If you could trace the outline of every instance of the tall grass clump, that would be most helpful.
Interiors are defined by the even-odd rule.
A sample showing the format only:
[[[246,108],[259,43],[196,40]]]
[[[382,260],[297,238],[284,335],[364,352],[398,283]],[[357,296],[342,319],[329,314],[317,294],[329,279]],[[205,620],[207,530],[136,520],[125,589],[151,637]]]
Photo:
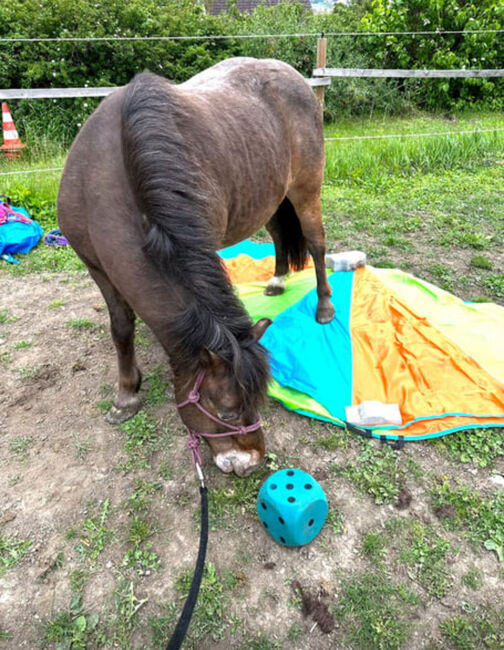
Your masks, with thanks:
[[[462,168],[473,168],[482,164],[490,165],[499,161],[504,149],[504,132],[495,132],[409,137],[407,133],[424,132],[443,133],[453,131],[474,131],[474,125],[465,123],[447,126],[442,119],[432,121],[427,131],[421,121],[413,118],[406,123],[389,120],[385,129],[379,127],[378,122],[369,122],[364,135],[401,133],[403,137],[330,141],[326,142],[326,181],[331,182],[343,181],[367,185],[375,185],[394,175],[405,176],[417,173],[424,173]],[[359,129],[340,128],[333,124],[327,128],[326,137],[354,137]],[[493,128],[489,125],[480,128]]]

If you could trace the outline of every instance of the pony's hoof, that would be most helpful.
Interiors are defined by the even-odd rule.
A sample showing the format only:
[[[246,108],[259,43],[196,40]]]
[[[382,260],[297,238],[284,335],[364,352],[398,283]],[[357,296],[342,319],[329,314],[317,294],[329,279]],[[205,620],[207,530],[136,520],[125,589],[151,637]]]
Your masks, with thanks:
[[[140,407],[140,402],[139,402],[120,408],[116,407],[115,405],[112,406],[106,415],[105,418],[108,423],[117,425],[122,423],[126,421],[135,415],[138,411]]]
[[[280,295],[284,293],[285,289],[283,286],[275,285],[268,285],[263,293],[268,296],[273,296]]]
[[[321,307],[317,309],[316,316],[316,321],[321,324],[326,324],[332,321],[334,317],[334,307],[331,303],[328,307]]]

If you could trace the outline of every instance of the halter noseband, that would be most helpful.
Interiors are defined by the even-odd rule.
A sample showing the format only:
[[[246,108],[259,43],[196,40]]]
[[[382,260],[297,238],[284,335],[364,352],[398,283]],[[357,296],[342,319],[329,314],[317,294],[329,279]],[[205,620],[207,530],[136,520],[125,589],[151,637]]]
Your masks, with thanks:
[[[219,433],[194,432],[188,429],[189,439],[187,445],[192,453],[192,459],[194,464],[202,465],[203,461],[200,449],[199,448],[200,438],[204,437],[209,438],[213,438],[226,437],[234,435],[243,435],[251,433],[255,431],[261,427],[262,421],[260,415],[256,422],[247,426],[237,426],[226,422],[220,419],[205,409],[201,402],[199,390],[203,381],[205,372],[202,369],[197,376],[193,387],[185,401],[177,404],[177,408],[180,409],[190,404],[195,406],[207,417],[213,421],[229,429],[229,432]]]

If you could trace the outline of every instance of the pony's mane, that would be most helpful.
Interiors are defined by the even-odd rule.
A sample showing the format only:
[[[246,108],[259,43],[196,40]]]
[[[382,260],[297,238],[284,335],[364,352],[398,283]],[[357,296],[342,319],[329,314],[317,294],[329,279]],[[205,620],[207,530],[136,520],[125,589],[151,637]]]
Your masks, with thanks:
[[[175,88],[168,81],[149,73],[142,73],[134,78],[126,88],[122,106],[122,142],[125,161],[138,205],[150,224],[144,244],[145,253],[165,276],[182,287],[186,296],[186,308],[166,324],[173,360],[179,365],[197,370],[201,349],[205,347],[218,355],[231,367],[245,406],[257,407],[265,395],[269,372],[266,351],[251,335],[251,320],[234,292],[215,249],[215,243],[210,231],[206,207],[202,191],[203,179],[187,152],[187,145],[178,127],[188,121]]]

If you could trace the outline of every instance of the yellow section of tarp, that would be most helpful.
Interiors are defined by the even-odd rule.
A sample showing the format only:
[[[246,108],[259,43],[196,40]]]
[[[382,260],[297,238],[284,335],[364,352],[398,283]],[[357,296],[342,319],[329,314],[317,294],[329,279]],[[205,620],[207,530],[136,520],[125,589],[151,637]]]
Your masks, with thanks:
[[[369,400],[399,404],[403,422],[406,426],[399,431],[406,436],[436,435],[442,431],[474,425],[504,425],[504,386],[464,349],[438,329],[406,293],[393,291],[381,282],[379,275],[367,267],[355,271],[352,301],[351,326],[353,353],[353,404]]]
[[[230,281],[234,284],[239,284],[251,282],[255,282],[268,281],[274,275],[275,265],[275,258],[271,256],[261,259],[254,259],[247,255],[240,254],[236,257],[222,260],[227,270]],[[312,257],[308,257],[306,261],[305,268],[309,268],[313,267]]]
[[[491,303],[468,303],[449,293],[425,281],[407,274],[397,269],[373,269],[372,270],[382,282],[402,300],[415,306],[415,310],[425,318],[437,329],[475,360],[488,372],[500,382],[504,384],[504,307]]]

